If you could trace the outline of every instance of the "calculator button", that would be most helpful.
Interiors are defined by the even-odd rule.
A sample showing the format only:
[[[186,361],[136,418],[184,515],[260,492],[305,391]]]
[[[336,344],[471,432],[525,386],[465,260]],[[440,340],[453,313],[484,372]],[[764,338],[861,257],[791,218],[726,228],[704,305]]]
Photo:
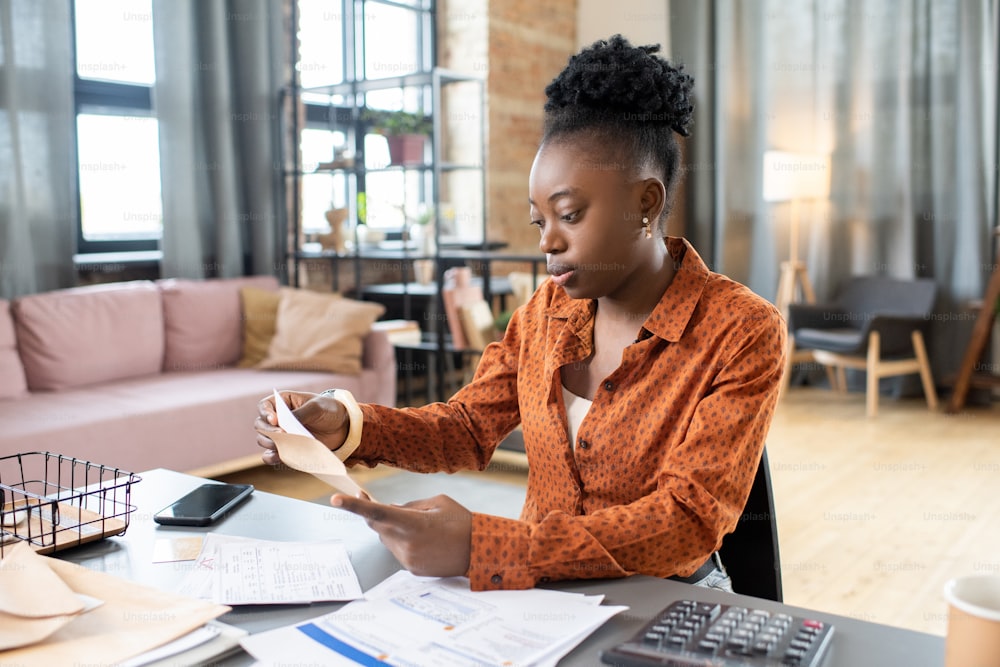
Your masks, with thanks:
[[[712,618],[716,618],[719,614],[721,609],[721,605],[715,604],[702,603],[697,606],[694,613]]]
[[[799,665],[802,659],[805,655],[805,652],[797,649],[793,649],[789,648],[785,653],[783,657],[783,663],[790,665]]]
[[[816,630],[822,630],[824,626],[822,622],[815,620],[808,619],[803,621],[803,625],[807,628],[812,628]]]
[[[698,651],[702,652],[713,653],[721,646],[717,643],[706,639],[702,639],[699,643],[697,647]]]

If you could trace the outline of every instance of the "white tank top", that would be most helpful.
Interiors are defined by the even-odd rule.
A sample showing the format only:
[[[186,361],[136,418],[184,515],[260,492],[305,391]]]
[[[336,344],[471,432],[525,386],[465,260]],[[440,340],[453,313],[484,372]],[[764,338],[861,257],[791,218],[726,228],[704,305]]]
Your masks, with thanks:
[[[579,396],[571,392],[563,386],[562,391],[564,402],[567,412],[567,425],[569,438],[572,446],[575,450],[576,444],[576,438],[580,425],[592,405],[592,401]]]

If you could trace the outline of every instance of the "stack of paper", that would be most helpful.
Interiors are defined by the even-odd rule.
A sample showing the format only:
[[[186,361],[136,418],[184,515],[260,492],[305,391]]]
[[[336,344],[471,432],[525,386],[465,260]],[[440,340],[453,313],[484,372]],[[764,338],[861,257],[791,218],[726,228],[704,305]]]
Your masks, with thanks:
[[[321,601],[346,601],[361,598],[362,590],[345,546],[339,541],[309,542],[279,542],[207,533],[194,567],[182,585],[181,593],[229,605],[258,604],[302,604]]]
[[[511,591],[471,592],[467,578],[421,578],[402,570],[370,590],[363,600],[354,601],[337,611],[303,623],[248,636],[241,641],[243,648],[263,663],[291,660],[329,665],[378,664],[418,666],[553,665],[611,617],[628,607],[601,605],[602,597],[538,589]]]
[[[396,319],[391,320],[383,320],[377,321],[372,324],[372,330],[385,332],[391,344],[419,344],[422,339],[422,333],[418,322],[410,320]]]

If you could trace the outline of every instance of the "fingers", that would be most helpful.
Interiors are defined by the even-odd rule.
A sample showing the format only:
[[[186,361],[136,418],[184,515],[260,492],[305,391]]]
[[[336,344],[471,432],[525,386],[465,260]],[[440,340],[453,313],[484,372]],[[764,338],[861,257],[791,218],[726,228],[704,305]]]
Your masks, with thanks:
[[[277,425],[277,416],[272,396],[268,396],[261,399],[258,403],[258,417],[257,422],[262,422],[268,425]]]
[[[257,445],[265,450],[261,456],[263,462],[268,465],[277,465],[281,463],[280,457],[277,452],[276,443],[269,437],[269,433],[282,431],[277,425],[277,417],[273,395],[269,395],[258,401],[258,416],[254,423],[254,427],[258,434],[256,438]],[[284,400],[290,400],[283,395]]]
[[[403,506],[381,504],[343,494],[335,494],[331,499],[331,505],[361,516],[379,536],[380,540],[405,568],[419,576],[459,576],[467,573],[471,556],[472,513],[449,497],[441,495],[432,498],[410,502]]]
[[[340,493],[332,495],[330,502],[331,506],[346,510],[363,518],[370,524],[387,521],[392,522],[403,519],[402,515],[397,512],[403,509],[360,498],[354,497]]]

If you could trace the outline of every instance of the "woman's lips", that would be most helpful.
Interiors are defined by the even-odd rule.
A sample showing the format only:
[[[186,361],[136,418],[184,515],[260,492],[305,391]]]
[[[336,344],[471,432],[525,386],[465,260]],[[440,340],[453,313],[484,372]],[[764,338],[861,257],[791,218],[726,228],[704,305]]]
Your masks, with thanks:
[[[566,265],[550,265],[546,268],[551,277],[552,281],[559,286],[564,286],[575,273],[575,269],[573,267]]]

